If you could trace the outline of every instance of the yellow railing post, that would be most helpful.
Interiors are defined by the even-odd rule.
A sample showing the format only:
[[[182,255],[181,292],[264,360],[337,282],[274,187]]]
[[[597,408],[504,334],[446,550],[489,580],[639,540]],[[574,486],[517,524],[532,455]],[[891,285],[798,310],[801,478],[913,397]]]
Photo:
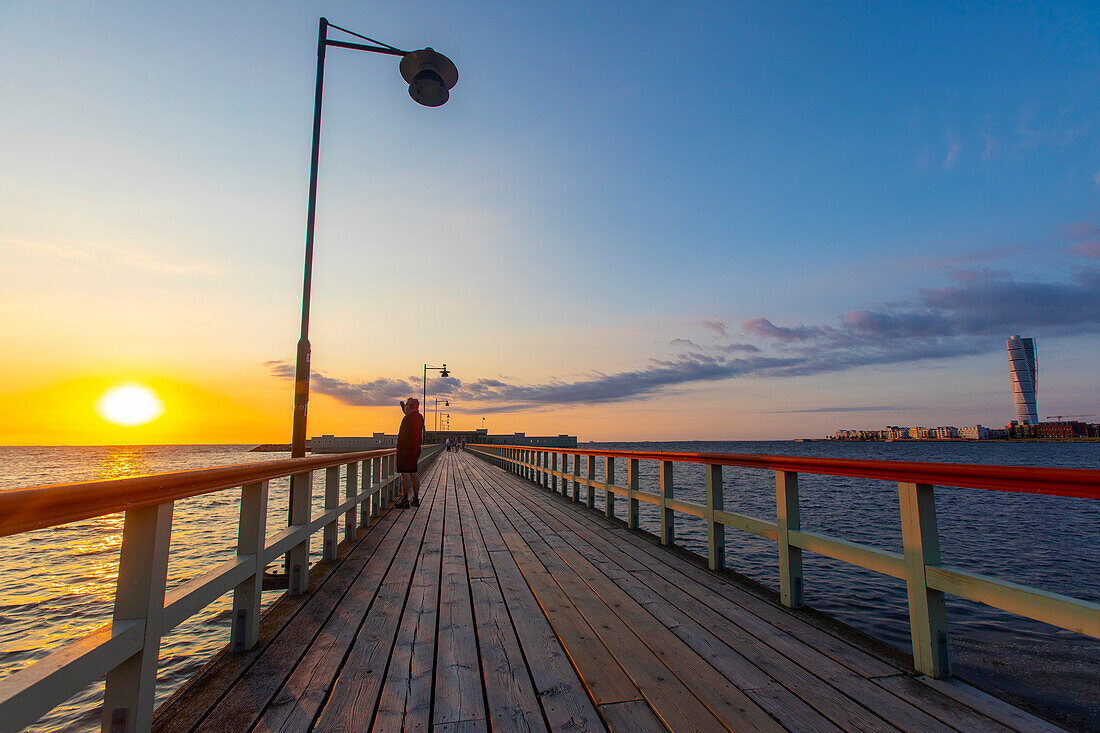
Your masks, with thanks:
[[[170,542],[173,502],[126,510],[113,617],[115,623],[131,620],[144,620],[144,638],[141,650],[107,673],[102,718],[102,730],[123,733],[150,730],[154,704],[157,664],[163,620],[165,590]]]
[[[673,545],[675,538],[675,512],[668,504],[669,500],[673,499],[674,495],[673,472],[673,461],[663,460],[660,462],[661,534],[661,540],[663,545]]]
[[[944,595],[942,591],[929,589],[925,567],[940,565],[940,553],[933,487],[928,484],[899,482],[899,495],[914,666],[918,672],[937,678],[950,674]]]
[[[258,640],[259,617],[265,564],[263,560],[263,551],[265,546],[268,499],[268,481],[242,486],[237,549],[237,557],[253,556],[254,562],[252,574],[234,588],[230,636],[232,650],[236,652],[253,648]]]
[[[716,521],[714,511],[724,509],[724,501],[721,465],[705,464],[706,503],[704,515],[707,528],[708,548],[708,566],[713,570],[723,569],[725,565],[725,525]]]
[[[802,549],[790,545],[788,532],[800,530],[798,474],[794,472],[776,470],[775,473],[776,483],[777,523],[777,538],[779,559],[781,603],[792,608],[802,608],[803,602]]]

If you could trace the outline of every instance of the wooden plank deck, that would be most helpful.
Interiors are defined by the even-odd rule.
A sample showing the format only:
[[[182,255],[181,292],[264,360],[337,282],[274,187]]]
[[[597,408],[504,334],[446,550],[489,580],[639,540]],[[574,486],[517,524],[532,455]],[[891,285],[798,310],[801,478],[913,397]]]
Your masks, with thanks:
[[[465,453],[443,453],[425,474],[421,508],[388,511],[334,562],[314,569],[308,594],[282,600],[265,616],[257,649],[239,654],[223,652],[159,709],[153,727],[161,731],[437,731],[760,731],[911,730],[1006,731],[1057,730],[1053,726],[960,682],[926,680],[900,668],[654,543],[651,539]]]

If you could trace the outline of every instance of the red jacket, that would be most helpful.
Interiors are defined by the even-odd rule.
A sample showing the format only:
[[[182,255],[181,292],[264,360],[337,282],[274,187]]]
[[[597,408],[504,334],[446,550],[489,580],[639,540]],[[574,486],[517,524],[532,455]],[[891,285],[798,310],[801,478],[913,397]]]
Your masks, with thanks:
[[[423,417],[419,412],[405,413],[400,426],[397,441],[397,456],[410,455],[418,457],[421,449],[422,438],[424,422]]]

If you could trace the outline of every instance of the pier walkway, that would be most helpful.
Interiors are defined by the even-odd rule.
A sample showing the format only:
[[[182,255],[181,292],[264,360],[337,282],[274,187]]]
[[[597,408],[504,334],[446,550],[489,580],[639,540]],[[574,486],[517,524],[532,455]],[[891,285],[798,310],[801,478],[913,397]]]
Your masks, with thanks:
[[[343,548],[337,560],[315,567],[307,594],[283,597],[263,618],[258,645],[250,651],[220,654],[158,710],[152,726],[161,731],[325,730],[564,731],[879,730],[1054,730],[1048,724],[960,682],[917,675],[812,622],[810,614],[791,611],[624,526],[467,453],[442,453],[425,474],[422,505],[417,509],[389,509]]]

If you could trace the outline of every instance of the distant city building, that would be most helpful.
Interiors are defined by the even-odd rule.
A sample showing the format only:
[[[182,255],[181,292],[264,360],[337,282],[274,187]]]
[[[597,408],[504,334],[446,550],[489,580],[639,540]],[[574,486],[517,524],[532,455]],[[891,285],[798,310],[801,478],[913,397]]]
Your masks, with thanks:
[[[965,426],[958,429],[958,437],[966,439],[979,440],[988,440],[993,438],[993,431],[989,428],[979,425],[973,426]]]
[[[1006,340],[1014,402],[1018,423],[1026,425],[1036,425],[1038,421],[1037,400],[1037,365],[1034,339],[1016,335]]]

